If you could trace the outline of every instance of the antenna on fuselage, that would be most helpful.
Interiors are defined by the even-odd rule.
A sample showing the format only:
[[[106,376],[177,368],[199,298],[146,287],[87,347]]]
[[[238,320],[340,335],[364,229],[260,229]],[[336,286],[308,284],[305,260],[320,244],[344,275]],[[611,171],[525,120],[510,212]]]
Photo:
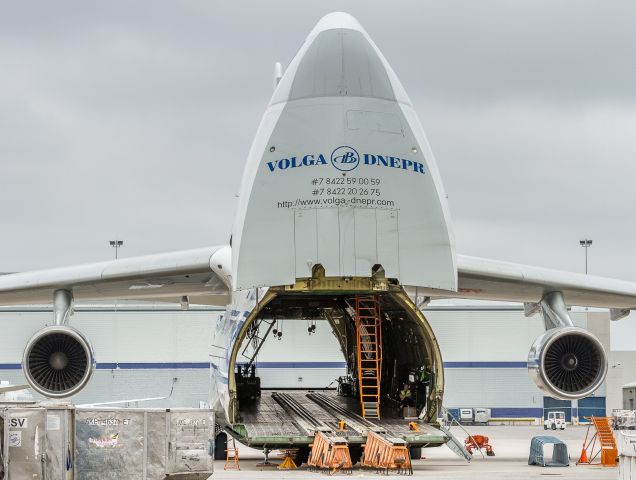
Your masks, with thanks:
[[[275,90],[280,81],[283,75],[282,66],[281,62],[276,62],[274,68],[274,88]]]

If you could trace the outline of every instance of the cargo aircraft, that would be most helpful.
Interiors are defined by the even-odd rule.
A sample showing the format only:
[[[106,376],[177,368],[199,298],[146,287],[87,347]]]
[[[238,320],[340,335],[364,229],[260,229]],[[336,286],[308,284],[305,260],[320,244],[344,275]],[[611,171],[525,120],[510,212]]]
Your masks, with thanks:
[[[449,439],[437,430],[423,430],[418,434],[398,426],[388,407],[397,383],[404,382],[409,371],[427,371],[426,406],[419,415],[421,425],[436,426],[444,391],[444,373],[441,353],[433,331],[420,307],[432,298],[463,298],[524,303],[527,315],[542,314],[546,330],[532,345],[528,359],[529,374],[546,395],[562,399],[580,399],[593,393],[605,380],[608,363],[602,344],[591,332],[573,325],[567,307],[574,305],[609,308],[612,321],[627,316],[636,305],[636,283],[462,255],[456,253],[446,197],[438,168],[413,105],[393,69],[356,19],[346,13],[332,13],[319,20],[285,71],[277,76],[277,85],[256,132],[243,173],[236,216],[229,244],[90,264],[0,276],[0,305],[53,304],[53,323],[36,333],[25,346],[22,367],[30,386],[45,397],[60,398],[76,395],[89,382],[95,363],[89,340],[69,323],[75,302],[111,299],[131,299],[226,306],[213,334],[210,401],[219,421],[232,435],[253,446],[308,445],[317,418],[305,404],[283,393],[274,404],[259,391],[247,369],[238,370],[238,354],[244,340],[261,339],[276,319],[327,319],[340,344],[353,382],[346,411],[331,397],[313,398],[336,418],[351,412],[351,438],[360,438],[359,430],[391,420],[383,427],[416,446],[441,444]],[[268,422],[261,406],[270,413],[295,415],[296,422]]]

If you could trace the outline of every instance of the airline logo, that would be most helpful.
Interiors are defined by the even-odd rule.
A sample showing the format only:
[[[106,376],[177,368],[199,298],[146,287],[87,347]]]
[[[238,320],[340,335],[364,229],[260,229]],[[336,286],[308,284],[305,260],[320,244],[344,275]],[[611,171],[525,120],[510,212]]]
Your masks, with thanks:
[[[391,156],[384,154],[378,154],[364,153],[361,155],[352,147],[343,145],[334,149],[330,157],[331,165],[338,170],[344,172],[352,171],[360,165],[374,167],[398,169],[414,173],[425,174],[424,164],[420,162],[395,156]],[[328,163],[324,154],[319,153],[317,154],[309,154],[294,156],[273,161],[265,162],[270,173],[304,167],[326,166]]]
[[[340,146],[333,151],[331,157],[331,164],[337,169],[341,171],[350,171],[359,166],[360,158],[356,150],[348,146]]]

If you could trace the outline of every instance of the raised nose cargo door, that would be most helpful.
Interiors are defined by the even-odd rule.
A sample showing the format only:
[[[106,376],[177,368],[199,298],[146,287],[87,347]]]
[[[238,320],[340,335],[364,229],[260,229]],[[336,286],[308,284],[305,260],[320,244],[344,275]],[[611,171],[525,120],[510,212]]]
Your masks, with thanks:
[[[397,77],[368,35],[356,21],[341,16],[318,24],[284,74],[263,117],[250,151],[243,176],[232,240],[233,287],[238,290],[269,286],[291,285],[299,278],[311,277],[312,264],[322,263],[327,277],[342,276],[370,277],[373,265],[381,264],[389,278],[397,278],[402,284],[454,291],[457,287],[456,260],[446,197],[436,163],[416,114]]]
[[[299,209],[294,211],[294,240],[295,274],[296,278],[311,277],[313,265],[320,264],[333,276],[355,275],[367,277],[371,275],[373,266],[378,264],[383,266],[387,278],[400,278],[398,240],[398,210],[369,209],[348,207],[326,209]]]

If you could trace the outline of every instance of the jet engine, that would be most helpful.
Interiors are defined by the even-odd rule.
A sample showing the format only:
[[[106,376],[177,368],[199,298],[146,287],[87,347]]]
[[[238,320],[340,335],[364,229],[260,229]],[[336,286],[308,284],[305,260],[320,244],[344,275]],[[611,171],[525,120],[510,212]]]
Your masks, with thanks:
[[[602,345],[596,337],[586,330],[578,327],[570,326],[550,329],[536,339],[531,348],[528,358],[528,367],[530,376],[541,390],[552,397],[567,400],[573,400],[583,398],[591,394],[601,385],[605,378],[608,366],[606,354]]]
[[[27,380],[33,389],[44,396],[52,398],[64,398],[77,393],[85,387],[92,375],[94,368],[94,357],[91,345],[81,333],[73,328],[65,325],[53,325],[45,328],[36,333],[28,342],[24,351],[22,367]]]

